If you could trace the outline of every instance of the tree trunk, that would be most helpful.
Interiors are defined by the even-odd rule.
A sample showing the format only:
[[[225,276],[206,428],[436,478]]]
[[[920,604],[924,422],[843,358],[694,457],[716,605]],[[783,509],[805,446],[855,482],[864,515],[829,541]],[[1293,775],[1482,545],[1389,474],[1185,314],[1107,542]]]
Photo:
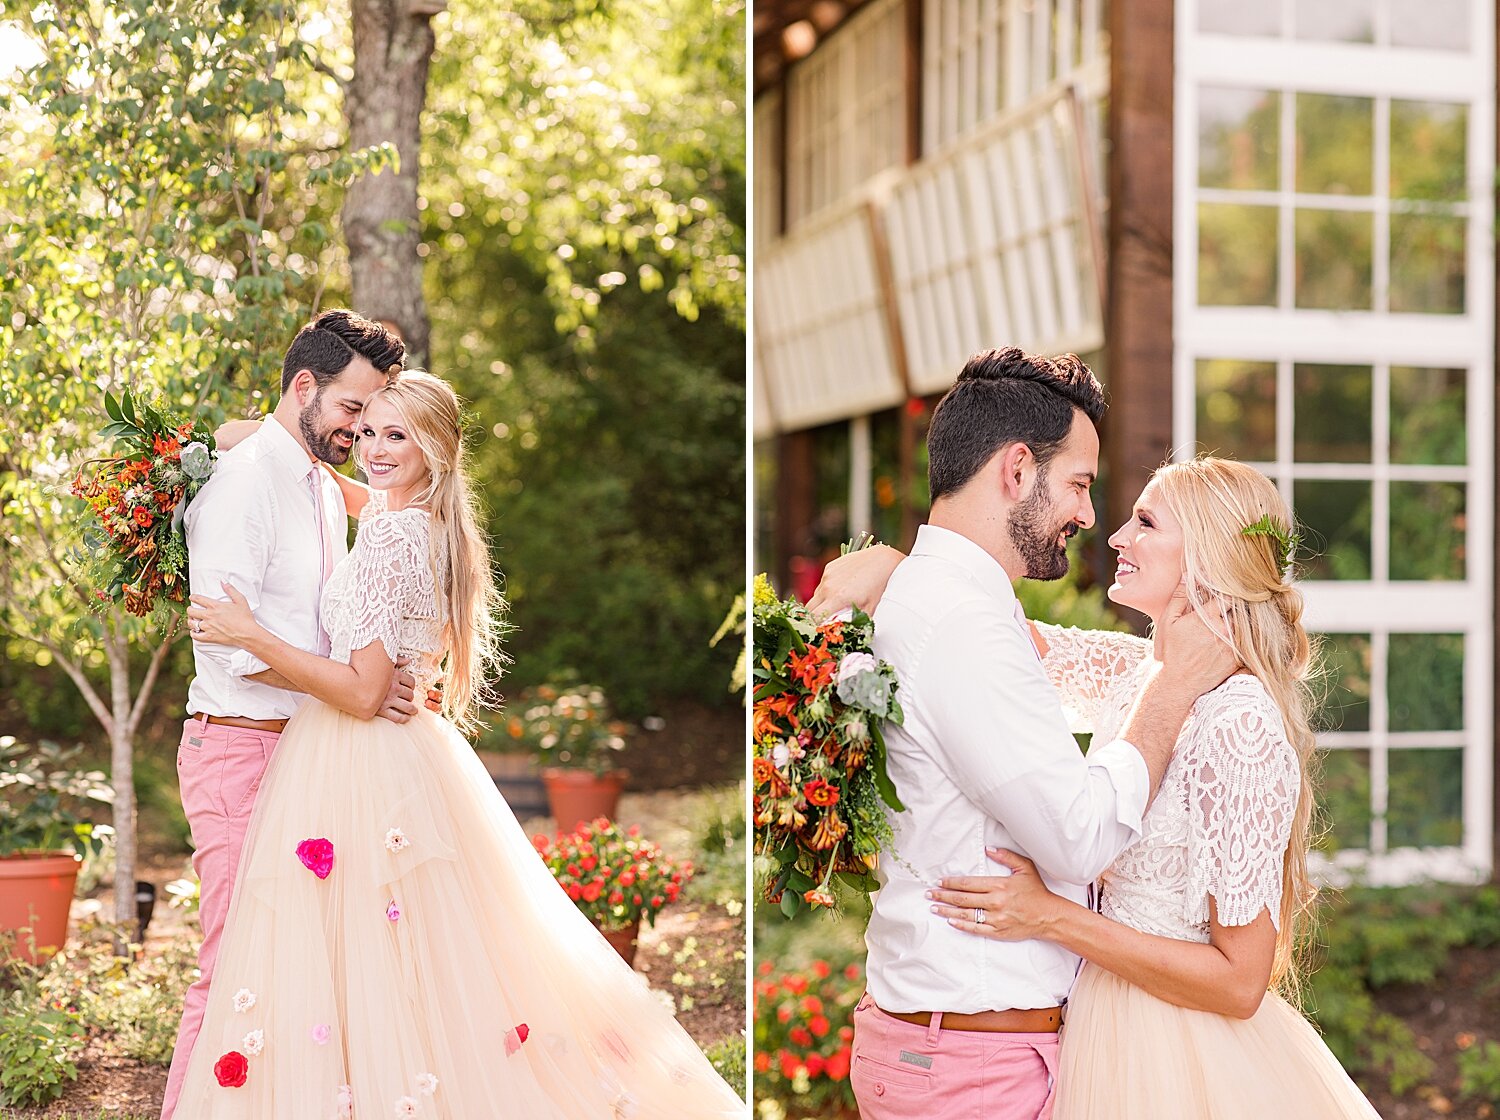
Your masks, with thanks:
[[[114,921],[126,929],[133,928],[135,917],[135,890],[137,841],[135,823],[135,799],[133,783],[133,752],[134,726],[131,716],[133,706],[129,676],[129,644],[117,633],[110,633],[106,638],[111,680],[112,725],[109,729],[111,744],[111,782],[114,791],[113,820],[115,834]]]
[[[345,109],[353,150],[390,142],[399,152],[399,173],[389,169],[354,180],[343,207],[343,223],[350,256],[354,309],[367,317],[395,323],[407,344],[408,365],[425,364],[429,345],[429,322],[423,294],[418,195],[421,114],[424,106],[429,65],[435,41],[430,17],[446,8],[446,0],[351,0],[355,60],[353,78],[347,89]]]

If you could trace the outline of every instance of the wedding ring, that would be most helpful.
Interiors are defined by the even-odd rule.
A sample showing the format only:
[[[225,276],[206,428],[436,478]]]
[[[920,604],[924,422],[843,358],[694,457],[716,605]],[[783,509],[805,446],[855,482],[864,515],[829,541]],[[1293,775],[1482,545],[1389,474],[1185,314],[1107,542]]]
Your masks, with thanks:
[[[985,925],[985,913],[981,908],[975,907],[974,910],[974,923],[980,925]]]

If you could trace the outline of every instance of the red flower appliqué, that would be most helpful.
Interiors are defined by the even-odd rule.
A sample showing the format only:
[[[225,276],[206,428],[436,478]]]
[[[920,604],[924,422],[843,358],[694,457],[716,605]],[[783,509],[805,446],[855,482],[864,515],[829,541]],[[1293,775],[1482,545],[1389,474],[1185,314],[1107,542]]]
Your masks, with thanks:
[[[527,1024],[522,1023],[513,1028],[505,1037],[505,1049],[508,1056],[513,1055],[529,1037],[529,1028]]]
[[[248,1071],[248,1060],[245,1055],[237,1051],[231,1051],[221,1056],[214,1067],[214,1073],[219,1085],[223,1087],[241,1087],[246,1083]]]
[[[334,845],[325,838],[308,838],[297,845],[296,853],[301,862],[320,879],[325,879],[330,875],[334,862]]]

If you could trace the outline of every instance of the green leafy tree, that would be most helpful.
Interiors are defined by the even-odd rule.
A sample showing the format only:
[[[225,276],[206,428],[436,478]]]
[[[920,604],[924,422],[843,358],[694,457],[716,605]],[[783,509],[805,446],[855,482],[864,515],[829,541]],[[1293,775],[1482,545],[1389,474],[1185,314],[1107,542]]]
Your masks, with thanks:
[[[0,628],[36,660],[64,672],[110,740],[117,840],[116,920],[132,920],[135,843],[132,761],[141,720],[179,629],[172,620],[159,627],[97,602],[76,544],[82,504],[67,495],[68,483],[83,460],[104,454],[102,393],[129,388],[180,412],[221,418],[225,401],[259,396],[274,385],[285,344],[319,303],[336,261],[330,221],[343,186],[362,170],[384,165],[389,150],[350,155],[329,149],[319,117],[312,64],[291,4],[256,0],[70,1],[63,16],[47,4],[17,12],[11,0],[0,0],[0,18],[17,17],[39,60],[0,89],[0,257],[0,404],[9,420],[0,430]]]
[[[626,5],[504,9],[471,0],[453,3],[439,27],[423,152],[428,294],[434,327],[434,368],[459,386],[477,411],[476,451],[518,631],[511,641],[517,687],[569,669],[602,683],[623,714],[639,715],[674,695],[720,703],[736,651],[707,645],[743,581],[744,453],[744,219],[743,6],[736,0],[644,0]]]

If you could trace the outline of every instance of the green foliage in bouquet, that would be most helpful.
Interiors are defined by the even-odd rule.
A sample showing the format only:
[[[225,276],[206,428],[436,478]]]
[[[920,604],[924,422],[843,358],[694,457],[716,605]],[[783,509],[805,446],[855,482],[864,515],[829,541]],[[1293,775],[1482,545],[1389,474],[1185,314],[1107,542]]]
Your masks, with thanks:
[[[128,613],[144,618],[160,604],[185,605],[189,595],[187,572],[188,557],[182,519],[187,505],[213,472],[214,438],[205,424],[163,411],[156,403],[137,399],[127,388],[118,400],[106,391],[103,404],[110,421],[100,434],[115,441],[120,454],[86,463],[74,478],[70,492],[85,502],[92,520],[84,526],[82,544],[85,566],[93,571],[92,587],[99,604],[123,602]]]
[[[779,600],[763,574],[754,586],[753,714],[755,851],[760,857],[766,895],[789,919],[805,904],[835,909],[834,876],[867,895],[877,884],[871,872],[894,835],[886,812],[904,809],[886,770],[882,721],[903,722],[893,670],[870,653],[873,625],[867,615],[856,610],[851,619],[817,623],[804,605],[794,599]]]

